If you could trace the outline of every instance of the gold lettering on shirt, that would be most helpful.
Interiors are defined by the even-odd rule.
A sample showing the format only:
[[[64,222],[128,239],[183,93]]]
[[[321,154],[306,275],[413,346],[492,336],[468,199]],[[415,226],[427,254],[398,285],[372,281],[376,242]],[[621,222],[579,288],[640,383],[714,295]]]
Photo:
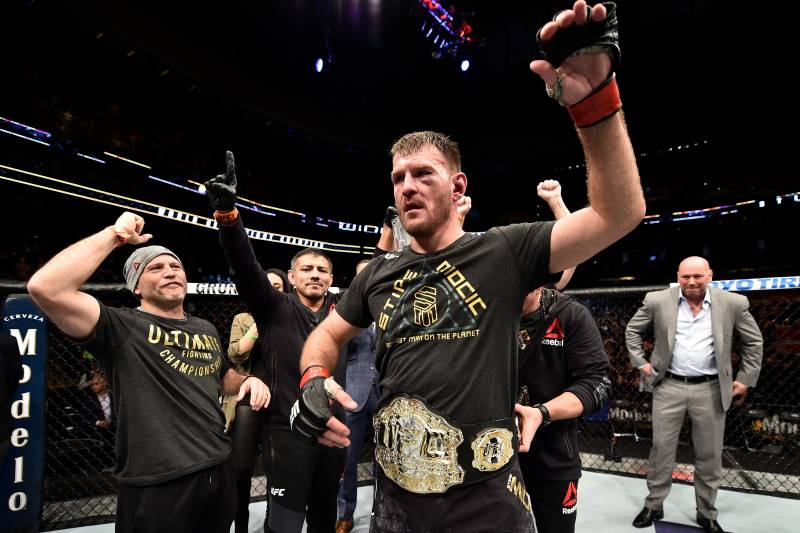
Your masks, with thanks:
[[[209,336],[204,334],[203,337],[205,344],[205,348],[209,350],[214,350],[214,343],[213,338]]]
[[[211,354],[204,354],[203,358],[212,362],[202,365],[196,365],[182,361],[174,356],[169,350],[163,350],[160,355],[166,364],[183,374],[190,376],[202,377],[214,374],[221,368],[221,358],[218,354],[215,359]]]
[[[182,331],[176,330],[172,330],[174,331],[169,332],[174,340],[175,341],[173,341],[176,346],[180,346],[181,342],[180,344],[179,336],[181,332]]]
[[[148,342],[152,344],[156,344],[160,341],[161,333],[161,329],[157,326],[150,324],[148,334]]]
[[[440,265],[436,267],[436,271],[444,274],[445,278],[453,287],[457,293],[467,305],[472,314],[477,317],[480,310],[479,307],[486,311],[487,306],[474,287],[458,269],[445,260]]]
[[[149,327],[147,341],[151,344],[156,344],[160,343],[164,346],[170,346],[183,347],[185,351],[192,350],[206,350],[212,352],[221,350],[219,343],[214,336],[195,334],[190,334],[180,330],[164,331],[157,325],[150,324]],[[162,340],[162,332],[163,334],[163,343]]]
[[[219,341],[215,336],[201,333],[191,333],[180,330],[173,330],[167,331],[155,324],[149,324],[147,336],[147,342],[151,344],[159,344],[166,349],[159,350],[159,355],[163,362],[179,372],[188,376],[200,377],[215,374],[221,367],[221,350]]]
[[[194,334],[192,338],[192,349],[194,350],[201,349],[205,348],[205,345],[203,341],[198,334]]]
[[[531,512],[531,506],[530,497],[527,492],[524,483],[522,479],[518,479],[514,474],[509,474],[507,485],[507,489],[518,498],[527,511]]]
[[[377,324],[380,329],[385,330],[391,313],[400,297],[405,291],[405,282],[416,277],[419,274],[408,269],[404,274],[401,279],[395,280],[393,284],[393,291],[387,299],[383,307],[384,311],[389,311],[389,314],[382,311],[379,316]]]

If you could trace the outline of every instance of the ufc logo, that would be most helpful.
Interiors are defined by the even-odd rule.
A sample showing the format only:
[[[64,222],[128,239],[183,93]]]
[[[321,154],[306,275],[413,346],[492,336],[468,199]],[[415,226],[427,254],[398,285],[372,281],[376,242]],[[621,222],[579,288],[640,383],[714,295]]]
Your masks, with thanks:
[[[276,488],[272,487],[271,489],[270,487],[270,491],[273,496],[284,496],[285,494],[285,489],[283,488]]]
[[[293,428],[293,424],[296,417],[299,413],[300,409],[299,404],[299,400],[297,400],[292,406],[290,413],[290,427]]]

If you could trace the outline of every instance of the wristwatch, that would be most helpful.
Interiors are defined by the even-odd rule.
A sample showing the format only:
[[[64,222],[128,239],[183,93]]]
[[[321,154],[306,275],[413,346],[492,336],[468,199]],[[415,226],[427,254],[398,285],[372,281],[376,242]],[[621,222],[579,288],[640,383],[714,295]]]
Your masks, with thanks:
[[[544,427],[551,423],[551,417],[549,411],[545,405],[539,403],[532,406],[533,408],[537,409],[541,412],[542,416],[542,422],[540,428]]]

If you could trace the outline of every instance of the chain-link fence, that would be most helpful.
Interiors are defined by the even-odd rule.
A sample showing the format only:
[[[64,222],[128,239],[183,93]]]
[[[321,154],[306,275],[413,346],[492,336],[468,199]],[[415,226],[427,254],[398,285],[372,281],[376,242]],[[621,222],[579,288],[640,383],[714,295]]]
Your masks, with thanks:
[[[758,386],[751,390],[743,405],[731,408],[727,413],[724,442],[722,487],[785,496],[800,497],[800,311],[800,290],[748,291],[752,313],[764,336],[764,358]],[[584,469],[645,476],[652,437],[651,392],[630,363],[625,345],[625,328],[628,321],[641,304],[644,291],[583,290],[572,293],[589,307],[596,318],[611,363],[612,397],[605,409],[582,420],[579,441]],[[687,417],[681,432],[673,480],[692,481],[694,473],[690,423]],[[732,353],[734,375],[741,361],[735,343]],[[648,355],[652,349],[652,327],[644,342]]]
[[[69,340],[54,325],[49,332],[49,357],[47,381],[45,470],[42,525],[43,530],[114,520],[116,484],[112,474],[114,421],[108,422],[100,398],[108,385],[100,376],[92,356]],[[730,409],[727,417],[722,487],[783,496],[800,497],[800,302],[800,290],[748,292],[752,312],[765,338],[764,361],[758,387],[751,391],[744,406]],[[581,420],[579,442],[584,468],[636,476],[645,476],[651,436],[650,394],[640,382],[638,371],[630,367],[624,340],[625,326],[642,301],[644,290],[628,289],[624,291],[586,290],[571,292],[591,309],[598,323],[611,364],[613,395],[605,409]],[[240,299],[229,296],[189,295],[186,311],[213,322],[226,342],[234,315],[246,310]],[[688,423],[682,430],[674,479],[692,481],[693,475],[691,438]],[[91,292],[109,306],[136,306],[134,298],[119,286],[108,286]],[[263,500],[266,492],[262,457],[258,457],[250,497]],[[23,284],[12,283],[0,288],[0,298],[11,292],[22,292]],[[362,464],[358,476],[369,477],[371,469]],[[735,371],[739,362],[734,345],[733,362]]]

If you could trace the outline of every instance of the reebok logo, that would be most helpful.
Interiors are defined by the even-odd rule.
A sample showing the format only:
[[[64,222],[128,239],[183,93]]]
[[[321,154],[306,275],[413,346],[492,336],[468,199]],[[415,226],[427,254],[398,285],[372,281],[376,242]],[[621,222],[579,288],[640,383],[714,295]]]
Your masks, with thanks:
[[[564,339],[564,333],[559,323],[557,317],[550,325],[546,331],[544,338],[553,339]]]
[[[562,512],[564,515],[573,513],[576,511],[577,495],[577,489],[574,483],[570,481],[564,498],[562,504],[563,505]]]
[[[556,317],[547,329],[541,341],[541,345],[563,347],[565,335]]]
[[[138,272],[139,269],[141,265],[141,262],[133,262],[133,265],[134,271]]]

